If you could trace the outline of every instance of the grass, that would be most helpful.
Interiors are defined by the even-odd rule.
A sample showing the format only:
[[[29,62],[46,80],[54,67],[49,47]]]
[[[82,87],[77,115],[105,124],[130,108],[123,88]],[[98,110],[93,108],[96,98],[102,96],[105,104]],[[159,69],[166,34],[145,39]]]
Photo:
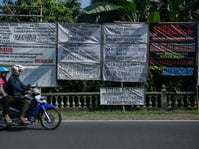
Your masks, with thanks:
[[[144,110],[126,111],[124,112],[120,110],[105,110],[91,111],[83,110],[85,111],[79,110],[81,111],[75,110],[60,110],[62,117],[63,120],[199,120],[199,112],[196,108],[195,110],[169,110],[171,111],[165,110]],[[2,112],[1,110],[0,113]]]
[[[164,110],[157,111],[151,110],[143,111],[145,110],[127,111],[125,112],[117,110],[111,111],[106,111],[108,110],[104,111],[61,111],[62,116],[64,120],[152,120],[150,119],[157,120],[199,120],[199,112],[196,110],[174,110],[170,111]]]

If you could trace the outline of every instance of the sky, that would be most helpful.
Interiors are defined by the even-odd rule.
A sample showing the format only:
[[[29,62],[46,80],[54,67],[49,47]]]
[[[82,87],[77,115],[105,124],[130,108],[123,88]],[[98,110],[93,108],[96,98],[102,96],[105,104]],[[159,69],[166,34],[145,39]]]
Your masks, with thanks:
[[[83,8],[87,7],[90,3],[90,0],[80,0],[81,6]]]
[[[90,0],[79,0],[79,1],[81,4],[81,8],[85,8],[86,7],[90,4]],[[4,4],[3,3],[3,0],[0,0],[0,5]]]

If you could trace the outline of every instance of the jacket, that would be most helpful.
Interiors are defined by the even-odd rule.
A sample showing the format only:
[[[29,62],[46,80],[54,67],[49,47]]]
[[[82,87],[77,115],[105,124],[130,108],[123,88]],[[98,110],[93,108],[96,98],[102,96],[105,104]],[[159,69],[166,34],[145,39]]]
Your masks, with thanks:
[[[8,80],[6,90],[8,94],[8,95],[15,96],[22,96],[26,93],[25,92],[29,90],[30,86],[31,85],[24,85],[21,81],[18,76],[13,75],[12,74]]]

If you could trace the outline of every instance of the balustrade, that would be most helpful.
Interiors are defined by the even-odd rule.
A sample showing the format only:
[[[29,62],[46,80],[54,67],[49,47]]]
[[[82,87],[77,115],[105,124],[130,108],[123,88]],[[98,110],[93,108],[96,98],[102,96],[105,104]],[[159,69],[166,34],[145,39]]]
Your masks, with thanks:
[[[145,101],[145,105],[141,106],[131,106],[132,108],[137,107],[135,108],[155,109],[184,109],[196,109],[198,106],[198,104],[196,92],[167,92],[163,91],[165,92],[146,92]],[[57,106],[62,109],[98,109],[102,107],[107,107],[105,106],[101,106],[100,103],[100,93],[98,92],[72,92],[68,93],[44,93],[41,95],[46,97],[48,103],[51,103]],[[108,109],[112,106],[107,106]]]

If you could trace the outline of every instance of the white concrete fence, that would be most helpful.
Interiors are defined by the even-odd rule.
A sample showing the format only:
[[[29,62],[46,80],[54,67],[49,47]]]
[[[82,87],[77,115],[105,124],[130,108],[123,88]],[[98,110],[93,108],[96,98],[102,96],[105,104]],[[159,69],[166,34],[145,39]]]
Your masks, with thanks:
[[[144,109],[197,109],[198,107],[198,100],[196,92],[192,91],[188,92],[171,92],[164,91],[160,92],[146,92],[145,101],[145,105],[141,106],[131,105],[133,106],[125,106],[131,109],[135,108]],[[119,106],[105,106],[100,105],[100,93],[98,92],[68,92],[66,93],[43,93],[42,96],[46,97],[48,103],[51,103],[58,106],[59,108],[64,109],[83,109],[96,109],[96,110],[101,108],[105,109],[117,107]]]

